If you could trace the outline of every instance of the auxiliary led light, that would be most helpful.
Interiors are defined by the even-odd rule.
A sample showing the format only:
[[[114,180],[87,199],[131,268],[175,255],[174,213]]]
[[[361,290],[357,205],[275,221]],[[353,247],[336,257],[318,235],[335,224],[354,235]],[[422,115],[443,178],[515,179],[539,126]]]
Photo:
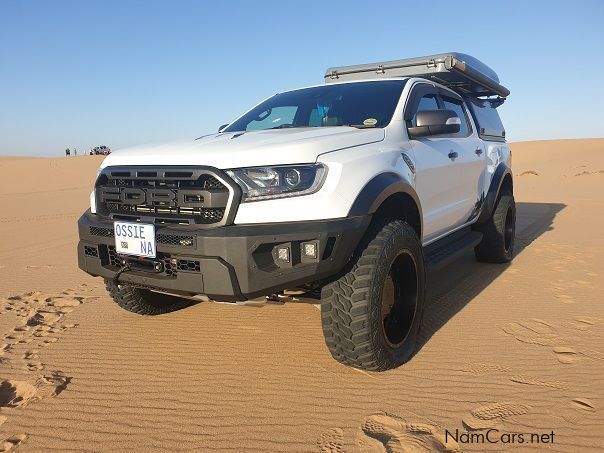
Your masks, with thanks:
[[[277,251],[277,255],[278,259],[284,261],[289,262],[290,260],[290,251],[289,247],[278,247]]]
[[[308,243],[304,243],[303,246],[303,256],[315,259],[317,258],[317,244],[314,242],[310,242]]]

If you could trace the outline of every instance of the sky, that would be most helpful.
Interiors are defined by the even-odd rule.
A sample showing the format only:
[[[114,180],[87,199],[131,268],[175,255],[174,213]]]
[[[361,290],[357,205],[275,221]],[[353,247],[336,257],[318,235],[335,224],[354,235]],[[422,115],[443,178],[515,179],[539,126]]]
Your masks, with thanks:
[[[0,0],[0,155],[62,155],[66,147],[82,151],[101,144],[117,149],[133,145],[193,138],[214,131],[265,98],[280,91],[322,83],[326,67],[358,64],[454,51],[471,54],[492,67],[512,94],[499,109],[510,141],[604,136],[604,0],[558,1],[353,1],[243,1],[63,0]]]

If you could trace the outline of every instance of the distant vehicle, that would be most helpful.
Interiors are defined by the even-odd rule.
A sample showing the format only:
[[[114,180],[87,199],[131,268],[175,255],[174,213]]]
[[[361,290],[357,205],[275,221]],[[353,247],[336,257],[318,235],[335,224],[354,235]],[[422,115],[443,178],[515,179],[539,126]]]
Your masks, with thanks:
[[[111,152],[110,148],[104,145],[100,146],[98,146],[90,149],[89,154],[92,155],[109,155]]]

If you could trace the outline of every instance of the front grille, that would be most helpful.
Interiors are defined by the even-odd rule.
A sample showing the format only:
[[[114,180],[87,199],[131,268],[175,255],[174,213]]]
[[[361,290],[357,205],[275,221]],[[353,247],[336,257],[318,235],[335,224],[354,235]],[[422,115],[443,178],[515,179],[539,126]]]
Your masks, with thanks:
[[[166,275],[171,277],[177,275],[177,271],[176,266],[173,265],[170,256],[166,256],[163,260],[164,268]]]
[[[232,207],[236,186],[224,173],[220,177],[230,185],[226,185],[217,176],[217,171],[209,168],[175,167],[158,168],[154,167],[107,167],[100,175],[96,182],[97,209],[100,214],[123,220],[143,220],[151,218],[154,223],[191,223],[220,226],[226,222],[228,216],[227,207]]]
[[[177,266],[178,270],[194,272],[199,272],[200,270],[200,262],[195,260],[191,260],[179,259],[177,261]]]
[[[194,236],[177,235],[161,233],[157,233],[156,236],[156,242],[159,243],[169,245],[184,246],[191,247],[195,245],[195,240]]]
[[[163,217],[170,218],[179,217],[196,219],[196,223],[209,224],[220,222],[224,216],[225,208],[195,208],[167,207],[143,205],[127,205],[122,203],[108,202],[106,205],[107,210],[111,213],[130,215],[140,214],[163,218]]]
[[[92,235],[104,237],[114,237],[114,229],[110,228],[98,227],[90,227],[90,234]]]
[[[121,261],[118,255],[114,246],[107,246],[109,261],[109,265],[116,267],[121,267]]]
[[[96,247],[92,246],[84,246],[84,254],[87,256],[97,257],[98,259],[98,251]]]
[[[186,235],[162,233],[156,233],[156,242],[160,244],[188,247],[193,247],[195,244],[195,237],[191,235]],[[114,237],[114,228],[96,227],[89,227],[90,234],[93,235],[103,237]]]

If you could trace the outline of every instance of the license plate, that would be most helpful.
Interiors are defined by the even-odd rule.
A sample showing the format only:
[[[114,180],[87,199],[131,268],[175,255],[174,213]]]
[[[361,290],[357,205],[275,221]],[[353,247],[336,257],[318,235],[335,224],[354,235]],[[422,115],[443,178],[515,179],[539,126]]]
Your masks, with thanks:
[[[130,222],[123,222],[115,221],[114,225],[116,253],[152,258],[156,257],[155,225]]]

